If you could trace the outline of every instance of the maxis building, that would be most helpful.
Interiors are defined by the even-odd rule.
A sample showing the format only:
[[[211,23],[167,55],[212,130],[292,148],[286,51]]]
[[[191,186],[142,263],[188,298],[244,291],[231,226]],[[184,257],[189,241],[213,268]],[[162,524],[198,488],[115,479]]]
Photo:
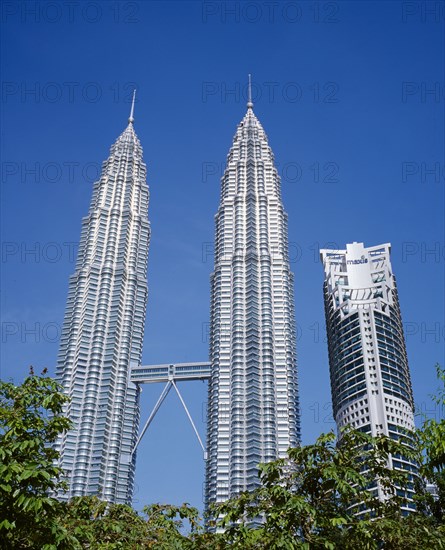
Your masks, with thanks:
[[[408,436],[410,431],[414,429],[414,404],[396,282],[390,259],[390,243],[366,248],[362,243],[347,244],[346,250],[320,250],[325,273],[324,297],[328,344],[332,400],[334,416],[338,429],[348,425],[373,435],[384,434],[395,439]],[[416,472],[416,465],[402,457],[390,457],[392,467]],[[412,494],[412,485],[399,490]],[[384,498],[381,487],[376,483],[375,490]]]

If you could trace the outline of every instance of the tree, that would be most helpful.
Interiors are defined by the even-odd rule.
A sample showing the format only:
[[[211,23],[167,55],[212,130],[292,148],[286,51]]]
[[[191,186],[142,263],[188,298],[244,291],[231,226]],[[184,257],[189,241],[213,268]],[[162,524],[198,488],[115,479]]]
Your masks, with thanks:
[[[62,406],[69,399],[61,393],[56,382],[45,376],[46,370],[39,376],[35,376],[31,367],[29,375],[21,385],[0,381],[0,547],[17,549],[36,548],[42,549],[53,548],[67,536],[64,530],[60,528],[57,519],[60,514],[60,504],[47,494],[51,491],[64,488],[64,484],[60,480],[62,472],[54,463],[58,455],[51,445],[59,434],[70,427],[70,421],[62,415]]]
[[[62,415],[63,405],[70,399],[61,392],[60,386],[43,371],[42,376],[36,376],[31,367],[29,375],[21,385],[0,381],[0,549],[71,550],[87,548],[91,550],[197,548],[218,550],[217,546],[206,544],[210,535],[205,534],[200,526],[197,510],[186,504],[176,506],[155,504],[145,508],[143,517],[129,506],[112,504],[101,501],[96,497],[75,497],[68,503],[62,503],[49,495],[68,487],[63,480],[63,471],[55,465],[59,454],[52,445],[59,434],[71,427],[70,421]],[[184,519],[189,522],[191,532],[190,537],[181,533]]]
[[[129,506],[120,504],[109,504],[100,500],[96,497],[74,497],[67,506],[64,516],[59,519],[70,534],[75,537],[76,542],[73,549],[87,548],[91,550],[115,550],[120,549],[143,550],[147,549],[166,550],[180,549],[189,550],[205,549],[214,550],[223,549],[214,544],[218,536],[204,533],[199,521],[198,511],[186,503],[180,506],[153,504],[144,508],[142,517]],[[189,523],[190,535],[182,533],[184,519]]]
[[[196,509],[186,504],[179,506],[155,504],[145,507],[142,516],[129,506],[106,503],[93,496],[77,497],[66,503],[60,503],[48,494],[64,487],[61,470],[55,466],[56,452],[51,446],[58,434],[69,428],[70,422],[61,415],[66,398],[52,379],[31,372],[21,386],[0,381],[0,548],[47,550],[146,550],[223,550],[227,549],[252,550],[298,549],[305,550],[430,550],[445,549],[445,419],[427,419],[415,434],[406,434],[409,439],[396,441],[385,436],[372,437],[357,430],[345,430],[339,442],[333,433],[321,435],[314,444],[290,449],[287,458],[260,465],[260,487],[212,508],[209,520],[210,525],[223,527],[224,533],[204,532]],[[388,457],[392,454],[402,454],[419,464],[419,475],[415,477],[417,510],[405,517],[400,507],[408,502],[402,488],[413,481],[412,473],[388,468]],[[445,406],[445,370],[436,367],[442,385],[434,399],[441,408]],[[372,490],[377,478],[386,498],[381,501]],[[428,493],[425,479],[437,485],[437,497]],[[190,533],[185,533],[185,521]]]
[[[288,458],[260,465],[261,486],[252,493],[244,493],[239,497],[216,507],[214,513],[222,526],[227,528],[226,539],[237,548],[251,548],[352,549],[359,548],[364,550],[378,548],[373,527],[377,517],[391,518],[398,515],[405,498],[398,495],[395,488],[407,482],[408,472],[393,470],[388,467],[388,454],[402,451],[401,443],[382,436],[375,438],[355,430],[343,432],[341,442],[337,446],[335,434],[322,434],[313,445],[289,449]],[[377,478],[386,491],[387,500],[381,502],[370,489]],[[254,531],[249,527],[256,518],[262,518],[263,524]],[[357,505],[369,512],[361,519],[356,518]]]
[[[445,547],[444,503],[445,499],[445,420],[426,419],[421,429],[397,441],[383,435],[376,437],[351,429],[346,430],[338,443],[333,432],[321,435],[314,444],[289,450],[287,458],[259,465],[261,487],[250,493],[246,493],[212,508],[210,522],[225,529],[224,539],[231,548],[248,549],[317,549],[406,550],[434,550]],[[404,488],[414,480],[410,472],[388,468],[388,456],[402,454],[419,464],[419,475],[414,477],[416,484],[416,511],[405,516],[400,508],[408,503]],[[384,490],[386,499],[380,500],[372,491],[376,478]],[[434,498],[426,489],[425,479],[434,482],[438,489],[438,496]],[[445,393],[443,387],[434,399],[441,406],[445,406]],[[437,366],[439,380],[445,384],[445,371]],[[362,512],[358,517],[355,513],[359,508]]]
[[[423,512],[431,515],[434,519],[437,525],[445,524],[445,369],[436,364],[437,377],[441,385],[437,390],[437,394],[431,396],[438,407],[439,413],[439,421],[434,418],[424,419],[422,429],[418,431],[418,445],[421,452],[421,463],[420,471],[423,479],[427,480],[435,485],[437,495],[433,495],[425,490],[425,485],[423,484],[418,488],[421,496],[418,500],[418,505]]]

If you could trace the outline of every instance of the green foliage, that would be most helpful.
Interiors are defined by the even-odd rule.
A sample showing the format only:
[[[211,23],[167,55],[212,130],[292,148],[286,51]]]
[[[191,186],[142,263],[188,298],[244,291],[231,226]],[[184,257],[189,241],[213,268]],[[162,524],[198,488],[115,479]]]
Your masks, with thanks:
[[[230,548],[243,549],[284,549],[377,550],[382,548],[392,550],[428,550],[445,549],[445,420],[442,415],[445,404],[445,370],[437,366],[437,374],[442,385],[433,399],[441,409],[440,420],[425,419],[422,428],[396,441],[383,435],[375,437],[351,429],[344,432],[339,443],[333,433],[320,435],[315,444],[288,450],[288,458],[260,465],[260,487],[252,493],[244,493],[233,499],[212,508],[210,525],[223,527],[225,541]],[[388,468],[390,455],[402,455],[419,466],[419,475],[414,478],[416,490],[416,511],[405,516],[400,508],[408,503],[402,489],[412,482],[409,472]],[[374,479],[378,479],[386,497],[382,501],[371,491]],[[426,479],[436,485],[437,495],[433,496],[426,489]],[[361,510],[359,517],[354,513]]]
[[[51,544],[64,539],[65,533],[58,526],[56,519],[60,512],[60,503],[47,495],[49,491],[63,488],[63,483],[59,481],[61,470],[53,464],[58,455],[55,450],[49,445],[54,442],[58,434],[69,428],[70,422],[61,415],[63,405],[68,399],[59,392],[59,386],[51,379],[44,376],[35,376],[32,370],[22,385],[17,386],[10,382],[0,382],[0,547],[17,549],[26,548],[51,548]]]
[[[437,524],[445,524],[445,369],[441,368],[440,365],[436,365],[437,376],[441,385],[437,390],[436,395],[431,396],[438,407],[439,417],[439,421],[435,418],[424,419],[422,429],[418,431],[418,445],[421,452],[423,453],[420,461],[421,465],[420,471],[423,478],[428,480],[436,485],[437,491],[437,498],[427,493],[423,498],[419,499],[419,506],[424,513],[431,514],[434,518]],[[424,486],[419,489],[424,491]]]
[[[50,497],[49,493],[63,488],[60,471],[54,464],[58,454],[50,446],[59,433],[69,428],[69,421],[61,415],[65,400],[56,383],[48,378],[31,373],[21,386],[0,382],[0,548],[47,550],[143,550],[147,549],[166,550],[273,550],[277,549],[302,550],[445,550],[445,419],[425,419],[420,430],[396,441],[385,436],[373,437],[352,429],[344,431],[339,443],[333,433],[322,434],[313,445],[289,449],[288,457],[259,466],[260,485],[258,489],[212,507],[209,524],[223,533],[204,532],[197,510],[187,504],[179,506],[151,504],[139,514],[129,506],[108,504],[95,497],[76,497],[66,505]],[[418,463],[420,475],[416,479],[416,511],[405,517],[400,510],[407,502],[402,490],[412,479],[409,472],[390,469],[388,458],[398,454]],[[442,409],[445,405],[445,370],[436,367],[441,386],[433,399]],[[383,502],[372,490],[376,478],[385,494]],[[437,497],[426,492],[426,479],[437,485]]]
[[[342,434],[341,444],[336,444],[335,434],[331,433],[320,436],[315,444],[288,450],[288,458],[260,465],[261,486],[255,492],[245,493],[234,499],[215,507],[213,511],[214,518],[221,518],[216,522],[226,529],[225,534],[227,541],[235,548],[355,549],[378,549],[385,541],[385,530],[377,531],[375,525],[383,518],[400,522],[402,517],[399,511],[401,505],[406,504],[405,497],[397,495],[396,487],[406,485],[409,473],[390,469],[388,465],[388,458],[390,454],[403,452],[405,456],[411,452],[404,447],[402,441],[394,441],[384,436],[374,437],[351,429]],[[382,502],[369,489],[376,477],[386,491],[387,499]],[[368,512],[360,519],[356,517],[357,505]],[[250,528],[257,518],[262,518],[262,525],[255,530]]]
[[[109,505],[95,497],[86,497],[74,497],[67,506],[62,519],[64,526],[76,539],[76,544],[73,545],[73,549],[82,548],[88,548],[92,550],[108,550],[132,548],[136,550],[154,547],[149,542],[149,536],[150,530],[146,521],[141,517],[130,506],[122,505]]]
[[[77,497],[72,499],[66,508],[64,515],[60,519],[64,527],[75,539],[71,547],[75,550],[85,548],[92,550],[108,550],[127,549],[136,550],[151,549],[162,550],[201,549],[218,550],[218,546],[214,544],[218,536],[204,533],[200,523],[197,510],[187,504],[178,506],[155,504],[145,507],[143,517],[127,505],[110,505],[100,500],[96,497]],[[183,534],[184,520],[187,520],[190,531],[189,535]]]
[[[7,550],[31,549],[36,550],[74,550],[87,548],[91,550],[137,549],[182,549],[197,548],[218,550],[219,546],[212,544],[216,537],[204,533],[200,523],[197,510],[185,504],[179,507],[167,505],[151,505],[144,509],[145,516],[141,516],[129,506],[108,504],[95,497],[77,497],[65,505],[49,495],[64,489],[67,485],[61,480],[62,472],[55,464],[58,454],[52,446],[59,434],[70,428],[70,421],[62,415],[63,406],[68,400],[54,380],[45,376],[46,370],[38,377],[31,370],[30,375],[18,386],[10,382],[0,382],[0,548]],[[181,533],[184,521],[188,521],[191,532],[189,536]],[[213,540],[208,544],[209,537]]]
[[[434,418],[424,420],[423,427],[420,433],[422,446],[426,453],[425,467],[428,468],[428,473],[431,475],[438,471],[442,471],[445,467],[445,418],[442,416],[439,422]],[[433,401],[441,408],[445,406],[445,370],[436,364],[437,376],[442,385],[437,391],[436,395],[432,397]]]

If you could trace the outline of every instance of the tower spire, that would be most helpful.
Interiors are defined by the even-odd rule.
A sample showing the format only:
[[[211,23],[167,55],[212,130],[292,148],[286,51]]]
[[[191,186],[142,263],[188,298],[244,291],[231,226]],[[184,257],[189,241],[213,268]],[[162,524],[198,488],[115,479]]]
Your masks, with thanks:
[[[253,108],[252,95],[251,76],[251,74],[249,74],[248,77],[248,99],[247,106],[250,110],[251,109]]]
[[[130,116],[128,120],[129,123],[133,123],[134,121],[134,107],[135,103],[136,89],[134,89],[133,94],[132,103],[131,107]]]

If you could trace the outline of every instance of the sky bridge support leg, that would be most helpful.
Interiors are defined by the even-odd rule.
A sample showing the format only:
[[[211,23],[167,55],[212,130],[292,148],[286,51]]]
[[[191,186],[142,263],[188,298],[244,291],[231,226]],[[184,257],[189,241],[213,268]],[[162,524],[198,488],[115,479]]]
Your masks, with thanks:
[[[145,433],[155,416],[161,405],[170,391],[171,387],[175,383],[171,380],[169,380],[163,390],[149,417],[137,441],[133,450],[133,454],[136,452],[137,448]]]
[[[200,445],[203,451],[205,461],[207,458],[207,453],[201,439],[198,431],[189,412],[185,403],[174,380],[171,381],[171,382],[179,398],[188,417],[191,424],[196,435]]]

